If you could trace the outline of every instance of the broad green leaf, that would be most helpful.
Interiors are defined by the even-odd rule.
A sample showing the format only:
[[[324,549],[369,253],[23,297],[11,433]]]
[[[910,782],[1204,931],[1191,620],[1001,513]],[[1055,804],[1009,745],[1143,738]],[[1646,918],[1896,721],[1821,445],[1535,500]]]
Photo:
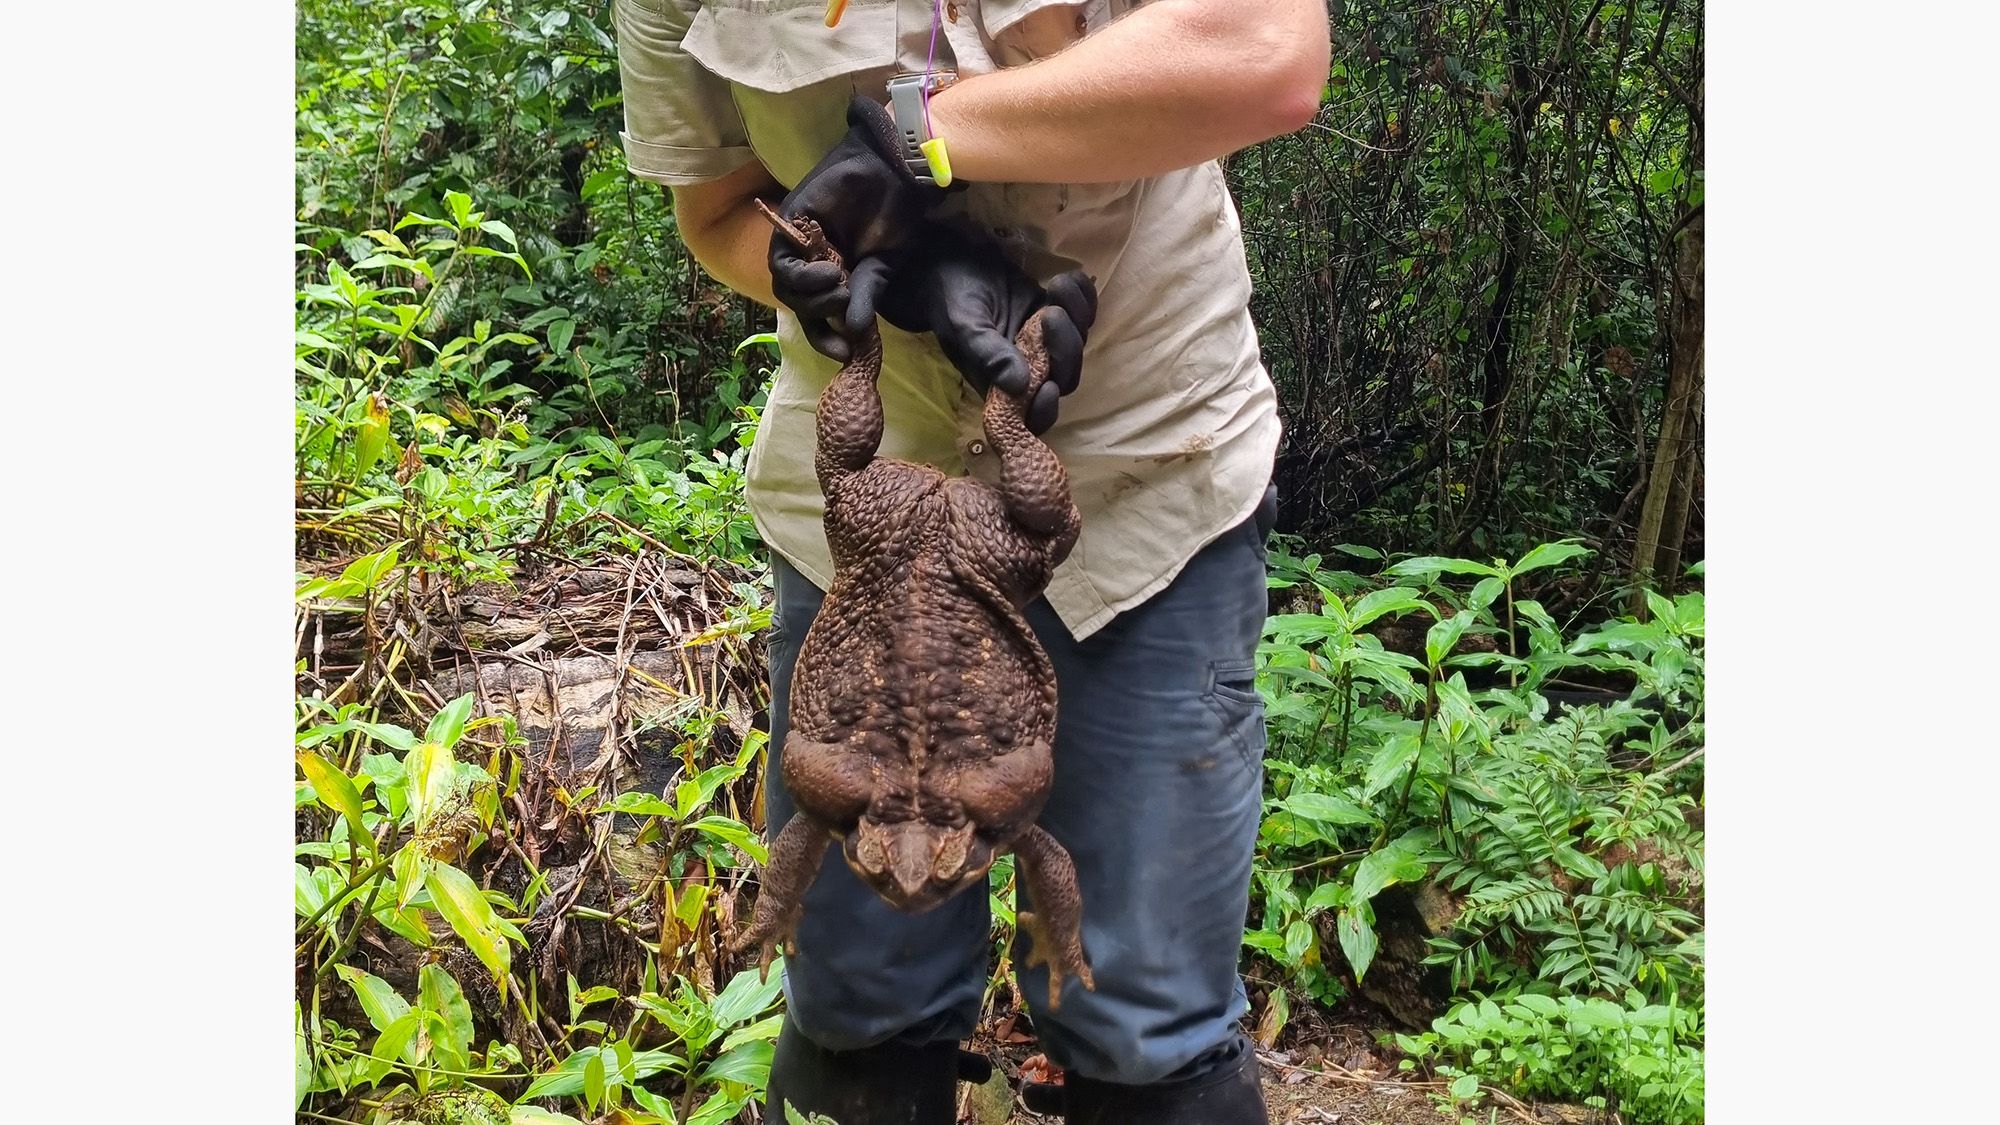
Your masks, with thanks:
[[[1375,823],[1374,814],[1345,798],[1326,793],[1304,792],[1293,794],[1277,802],[1277,806],[1298,816],[1321,823],[1358,825]]]
[[[1336,916],[1336,931],[1342,951],[1354,973],[1357,982],[1362,981],[1378,949],[1378,940],[1371,924],[1357,910],[1342,908]]]
[[[362,590],[372,589],[389,573],[395,568],[399,560],[399,545],[392,545],[384,550],[356,559],[343,570],[341,580],[355,584]]]
[[[1567,560],[1592,553],[1589,549],[1571,541],[1543,544],[1529,551],[1510,570],[1515,575],[1520,575],[1533,570],[1556,565]]]
[[[577,1050],[555,1068],[538,1076],[519,1100],[524,1102],[543,1097],[572,1097],[583,1093],[584,1071],[590,1060],[608,1048],[592,1046]],[[681,1057],[659,1050],[646,1050],[633,1053],[631,1072],[636,1082],[668,1069],[684,1067],[685,1062]]]
[[[718,1089],[688,1117],[687,1125],[724,1125],[735,1117],[749,1100],[749,1094],[745,1092],[732,1096],[722,1089]],[[821,1125],[840,1125],[829,1120],[822,1120]]]
[[[1304,913],[1310,916],[1344,903],[1348,897],[1348,887],[1336,881],[1328,881],[1319,884],[1307,898],[1301,908]]]
[[[434,944],[435,937],[424,923],[421,913],[414,909],[397,907],[389,903],[379,903],[373,915],[377,922],[387,929],[403,937],[418,947],[427,948]]]
[[[1677,630],[1679,623],[1675,605],[1670,600],[1656,591],[1648,589],[1642,592],[1650,612],[1653,617],[1659,620],[1671,630]]]
[[[1443,573],[1462,575],[1498,575],[1502,573],[1492,566],[1468,560],[1434,556],[1424,556],[1401,561],[1385,569],[1384,573],[1393,577],[1416,576],[1427,576]]]
[[[422,1012],[408,1011],[384,1029],[369,1053],[378,1062],[381,1074],[392,1068],[398,1060],[416,1061],[415,1054],[411,1049],[423,1022]]]
[[[295,909],[301,917],[311,916],[325,906],[330,890],[315,869],[310,869],[303,865],[295,863]],[[327,871],[324,867],[316,870]]]
[[[1416,734],[1399,734],[1390,737],[1376,751],[1365,774],[1363,796],[1372,797],[1403,777],[1421,747]]]
[[[1309,949],[1313,947],[1315,935],[1311,924],[1303,918],[1295,918],[1286,927],[1284,933],[1284,947],[1285,957],[1288,962],[1295,964],[1299,963]]]
[[[1429,865],[1424,857],[1429,855],[1434,837],[1429,829],[1414,829],[1362,859],[1355,869],[1353,895],[1355,902],[1368,902],[1386,886],[1420,880],[1427,873]]]
[[[364,826],[361,796],[351,780],[337,768],[315,753],[308,752],[297,755],[298,765],[312,786],[321,803],[348,819],[350,837],[372,854],[375,848],[374,841]]]
[[[1266,930],[1252,930],[1245,933],[1244,944],[1276,958],[1282,956],[1284,951],[1284,940],[1280,935]]]
[[[419,983],[419,1003],[425,1009],[442,1017],[443,1034],[436,1038],[436,1044],[451,1058],[457,1060],[457,1065],[446,1064],[449,1069],[466,1069],[474,1033],[472,1013],[457,982],[441,967],[435,964],[426,964],[421,967]]]
[[[365,732],[377,742],[396,750],[406,752],[416,746],[418,741],[412,733],[403,727],[395,725],[356,721],[355,727]]]
[[[421,850],[414,840],[402,846],[392,859],[391,872],[396,881],[395,909],[405,909],[423,886],[428,869],[434,861]]]
[[[1480,1083],[1477,1075],[1468,1073],[1459,1076],[1450,1083],[1449,1091],[1454,1098],[1462,1100],[1470,1099],[1478,1096],[1480,1089]]]
[[[1474,610],[1486,609],[1506,590],[1507,580],[1499,576],[1488,576],[1475,585],[1468,598],[1468,606]]]
[[[747,826],[727,817],[713,815],[703,817],[691,823],[688,827],[738,847],[759,864],[768,863],[768,856],[765,846]]]
[[[753,969],[746,969],[736,974],[710,1005],[711,1015],[719,1029],[725,1030],[761,1013],[775,1001],[783,985],[778,974],[770,974],[769,980],[759,980],[760,973]]]
[[[1357,600],[1349,613],[1351,628],[1357,630],[1385,614],[1407,612],[1418,609],[1430,610],[1429,605],[1420,598],[1418,591],[1407,587],[1395,586],[1373,591]]]
[[[1705,637],[1705,595],[1699,592],[1690,592],[1674,599],[1674,608],[1677,632],[1696,637]]]
[[[366,1016],[377,1031],[384,1031],[410,1011],[410,1006],[386,981],[353,966],[339,964],[335,966],[335,973],[350,984]]]
[[[511,954],[503,929],[488,900],[469,876],[450,864],[438,863],[427,873],[426,882],[434,905],[472,951],[493,973],[504,997]]]
[[[1298,613],[1274,615],[1267,620],[1265,628],[1267,635],[1295,642],[1347,636],[1353,631],[1348,622],[1345,608],[1336,601],[1327,605],[1326,612],[1315,614]]]
[[[1426,634],[1426,655],[1431,667],[1438,667],[1456,645],[1466,630],[1474,622],[1475,612],[1469,609],[1459,611],[1450,617],[1433,624]]]
[[[674,806],[656,795],[635,790],[619,794],[604,806],[602,811],[652,816],[661,816],[673,819],[677,813]]]
[[[462,735],[472,712],[475,700],[471,693],[466,693],[446,704],[430,722],[425,735],[425,741],[449,748],[455,745]]]
[[[740,1043],[754,1041],[774,1041],[781,1029],[785,1017],[781,1012],[738,1028],[730,1032],[722,1041],[721,1050],[727,1051]]]
[[[474,215],[471,197],[466,193],[454,190],[448,190],[444,197],[451,215],[452,225],[462,228],[476,225]]]
[[[678,1118],[676,1107],[670,1099],[653,1093],[642,1085],[633,1085],[628,1091],[635,1103],[648,1112],[660,1118],[664,1125],[676,1125]]]
[[[702,1069],[697,1078],[700,1083],[728,1081],[761,1087],[767,1079],[774,1047],[771,1042],[757,1041],[741,1044],[723,1053]]]

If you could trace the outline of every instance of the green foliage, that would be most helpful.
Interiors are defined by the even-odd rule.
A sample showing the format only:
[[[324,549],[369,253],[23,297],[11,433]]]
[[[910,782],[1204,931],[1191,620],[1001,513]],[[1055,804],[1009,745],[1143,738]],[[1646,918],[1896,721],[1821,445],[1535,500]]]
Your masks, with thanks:
[[[1435,1021],[1432,1030],[1415,1036],[1397,1034],[1396,1041],[1408,1055],[1404,1067],[1431,1061],[1442,1074],[1454,1076],[1453,1093],[1469,1097],[1481,1082],[1506,1086],[1525,1097],[1584,1101],[1595,1108],[1611,1108],[1632,1125],[1697,1125],[1704,1120],[1704,1067],[1701,1012],[1669,1003],[1650,1003],[1634,992],[1619,1002],[1598,998],[1525,992],[1504,1000],[1466,1001]]]
[[[387,7],[344,0],[307,0],[297,9],[297,175],[301,289],[325,276],[331,262],[352,270],[386,251],[367,231],[401,232],[412,214],[452,218],[451,198],[476,198],[506,217],[507,236],[490,229],[483,247],[518,254],[524,268],[510,272],[455,269],[436,278],[402,278],[424,296],[421,333],[440,342],[467,335],[483,321],[493,337],[530,336],[536,347],[505,339],[472,364],[495,389],[511,384],[533,391],[532,433],[551,434],[574,424],[633,434],[642,443],[648,426],[673,440],[725,444],[726,425],[754,387],[731,362],[731,347],[768,319],[707,281],[679,244],[666,194],[626,173],[618,134],[622,120],[609,2],[526,4],[513,0],[404,0]]]
[[[1588,554],[1573,543],[1536,546],[1515,562],[1425,557],[1394,562],[1373,581],[1322,568],[1320,556],[1278,552],[1271,583],[1301,608],[1268,619],[1258,679],[1267,697],[1272,782],[1256,870],[1262,918],[1245,943],[1275,960],[1294,987],[1325,1002],[1366,978],[1380,948],[1374,902],[1388,886],[1425,883],[1452,893],[1456,914],[1430,940],[1430,963],[1448,966],[1454,992],[1511,994],[1538,989],[1565,995],[1699,1006],[1702,987],[1701,835],[1688,821],[1699,784],[1703,616],[1701,594],[1649,598],[1652,616],[1584,630],[1571,640],[1535,599],[1519,597],[1522,582]],[[1557,709],[1543,692],[1573,685],[1569,676],[1625,685],[1594,702]]]
[[[433,564],[458,577],[502,578],[511,566],[505,552],[530,546],[583,554],[617,542],[633,548],[649,539],[685,553],[752,563],[756,538],[741,500],[744,467],[762,404],[761,388],[746,396],[740,388],[761,382],[738,349],[723,385],[729,413],[706,416],[688,437],[654,424],[626,441],[595,428],[566,428],[533,389],[504,379],[517,360],[495,357],[512,349],[528,361],[558,356],[567,321],[528,320],[542,336],[496,331],[485,320],[442,342],[425,333],[440,280],[496,259],[525,270],[517,254],[493,250],[484,240],[515,241],[510,228],[476,208],[469,197],[448,192],[446,219],[410,214],[398,225],[432,232],[413,246],[392,232],[369,231],[380,251],[347,268],[327,261],[323,281],[309,281],[299,292],[296,455],[301,494],[301,532],[335,545],[401,537]]]
[[[714,996],[683,975],[661,990],[649,957],[644,989],[629,996],[570,980],[560,1053],[541,1059],[526,1044],[474,1042],[474,1016],[461,981],[438,960],[422,964],[413,995],[351,962],[357,937],[371,923],[446,960],[453,948],[464,949],[502,1000],[535,1011],[544,1003],[512,955],[547,886],[535,871],[520,902],[481,886],[468,874],[483,848],[510,829],[504,812],[520,781],[520,744],[507,720],[473,719],[469,694],[439,709],[422,734],[368,717],[359,703],[333,707],[311,697],[301,702],[299,809],[303,818],[294,880],[300,947],[310,971],[297,1016],[297,1098],[368,1090],[402,1120],[477,1120],[463,1114],[493,1110],[497,1122],[577,1119],[525,1104],[534,1099],[574,1098],[590,1118],[619,1109],[631,1120],[713,1125],[729,1120],[763,1089],[777,1027],[778,976],[743,970]],[[642,811],[666,826],[647,829],[694,863],[741,862],[713,851],[716,843],[755,847],[749,828],[715,808],[718,787],[744,772],[763,744],[753,739],[734,760],[679,782],[674,803],[632,794],[615,804],[660,804]],[[320,1013],[332,980],[345,986],[370,1029],[344,1027]],[[632,1016],[621,1029],[587,1012],[607,1000],[624,1004]],[[682,922],[709,907],[707,895],[682,894]],[[680,1086],[679,1104],[659,1092],[663,1082]],[[512,1084],[514,1106],[493,1093]]]

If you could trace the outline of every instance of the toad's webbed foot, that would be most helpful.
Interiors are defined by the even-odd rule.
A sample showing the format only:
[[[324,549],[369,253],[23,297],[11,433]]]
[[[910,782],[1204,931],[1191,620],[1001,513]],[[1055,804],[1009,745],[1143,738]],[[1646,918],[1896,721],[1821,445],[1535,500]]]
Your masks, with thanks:
[[[1017,840],[1014,848],[1036,910],[1017,912],[1019,927],[1030,939],[1031,947],[1024,963],[1029,967],[1042,963],[1049,968],[1049,1010],[1059,1011],[1061,986],[1066,976],[1077,976],[1085,989],[1094,991],[1094,978],[1080,939],[1081,897],[1073,863],[1065,849],[1037,825],[1032,827]]]
[[[787,955],[795,951],[794,936],[806,891],[817,874],[830,837],[826,829],[805,815],[794,815],[772,843],[752,921],[730,944],[729,952],[736,955],[754,946],[761,946],[760,980],[765,978],[777,950],[782,945]]]

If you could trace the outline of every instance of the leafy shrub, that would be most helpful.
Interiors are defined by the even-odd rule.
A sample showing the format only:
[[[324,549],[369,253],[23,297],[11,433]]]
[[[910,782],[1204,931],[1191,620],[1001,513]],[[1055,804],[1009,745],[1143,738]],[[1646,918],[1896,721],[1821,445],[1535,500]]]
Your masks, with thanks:
[[[1704,1067],[1699,1010],[1649,1002],[1631,993],[1622,1004],[1605,999],[1523,992],[1501,1002],[1491,999],[1463,1002],[1435,1021],[1432,1030],[1415,1036],[1397,1034],[1396,1041],[1408,1054],[1405,1067],[1432,1060],[1442,1074],[1459,1076],[1452,1093],[1470,1097],[1480,1080],[1503,1084],[1524,1096],[1563,1100],[1581,1099],[1598,1108],[1612,1108],[1633,1125],[1698,1125],[1704,1118]]]
[[[1428,883],[1449,892],[1454,914],[1430,940],[1429,964],[1448,965],[1454,992],[1511,994],[1536,989],[1645,1004],[1699,1005],[1702,985],[1701,834],[1690,823],[1701,741],[1702,597],[1649,598],[1652,616],[1581,631],[1572,641],[1536,600],[1518,596],[1521,580],[1585,553],[1573,544],[1549,544],[1510,564],[1427,557],[1394,562],[1373,580],[1322,568],[1320,557],[1277,553],[1272,584],[1303,609],[1269,618],[1258,678],[1267,698],[1271,782],[1256,871],[1262,917],[1245,942],[1273,959],[1294,987],[1325,1002],[1340,998],[1349,980],[1365,980],[1379,950],[1374,900],[1388,886]],[[1542,692],[1580,676],[1627,686],[1560,709]],[[1478,580],[1463,590],[1451,578]]]

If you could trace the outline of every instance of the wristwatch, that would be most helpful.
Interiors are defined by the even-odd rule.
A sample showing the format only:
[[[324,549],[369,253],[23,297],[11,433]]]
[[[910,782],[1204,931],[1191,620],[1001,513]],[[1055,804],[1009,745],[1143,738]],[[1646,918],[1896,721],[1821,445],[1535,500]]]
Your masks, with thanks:
[[[925,118],[924,99],[927,94],[934,94],[950,86],[955,80],[955,74],[947,71],[934,71],[928,74],[907,74],[894,77],[886,84],[890,99],[889,108],[896,124],[901,141],[901,156],[907,168],[920,183],[936,184],[929,161],[921,146],[932,138]]]

